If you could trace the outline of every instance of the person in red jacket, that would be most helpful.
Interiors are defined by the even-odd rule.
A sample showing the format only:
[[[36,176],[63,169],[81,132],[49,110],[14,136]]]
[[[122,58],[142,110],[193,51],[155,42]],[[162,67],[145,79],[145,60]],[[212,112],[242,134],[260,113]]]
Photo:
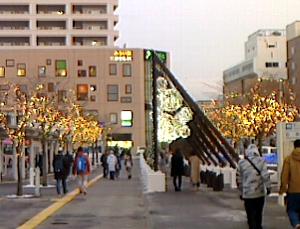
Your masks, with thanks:
[[[91,169],[89,157],[86,155],[82,147],[79,147],[77,151],[77,155],[76,155],[73,167],[73,175],[77,175],[78,178],[79,192],[84,194],[85,195],[87,194],[87,190],[88,176],[89,172],[90,174]]]

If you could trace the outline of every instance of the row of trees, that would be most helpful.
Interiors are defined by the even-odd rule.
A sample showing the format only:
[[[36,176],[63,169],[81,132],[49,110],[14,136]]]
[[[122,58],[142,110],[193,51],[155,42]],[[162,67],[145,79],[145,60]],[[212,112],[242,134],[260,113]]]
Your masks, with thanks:
[[[212,104],[203,106],[206,113],[211,120],[218,128],[225,137],[231,139],[234,146],[242,139],[252,137],[256,139],[261,148],[262,141],[272,134],[276,133],[276,124],[279,122],[291,122],[296,120],[299,116],[299,109],[294,104],[294,97],[291,89],[288,90],[290,95],[284,98],[290,98],[290,100],[284,99],[282,92],[283,91],[275,90],[270,94],[266,95],[264,92],[261,78],[256,85],[246,94],[235,96],[228,96],[222,101],[213,101]],[[243,102],[240,102],[242,97]]]
[[[32,130],[38,133],[41,140],[44,158],[48,158],[47,139],[51,136],[57,139],[60,145],[64,146],[66,142],[75,142],[81,145],[85,143],[91,145],[96,143],[99,136],[102,132],[102,127],[99,126],[96,117],[90,114],[84,116],[82,106],[76,103],[76,95],[74,91],[71,91],[72,96],[63,99],[65,101],[58,102],[57,93],[43,93],[45,85],[41,84],[34,90],[28,93],[22,91],[19,85],[15,84],[6,83],[8,89],[0,104],[0,121],[3,128],[12,141],[17,153],[17,162],[18,184],[17,195],[22,195],[22,182],[20,165],[21,157],[25,154],[24,150],[25,142],[28,131]],[[44,164],[43,169],[43,185],[47,185],[46,166],[47,161],[43,160]]]

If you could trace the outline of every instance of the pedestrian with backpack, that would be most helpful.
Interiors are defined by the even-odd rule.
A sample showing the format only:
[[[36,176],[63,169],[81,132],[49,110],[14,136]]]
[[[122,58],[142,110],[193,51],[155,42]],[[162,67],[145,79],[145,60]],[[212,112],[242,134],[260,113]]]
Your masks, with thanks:
[[[114,151],[112,150],[110,150],[110,153],[107,159],[108,169],[110,177],[110,180],[115,180],[116,170],[116,169],[118,162],[117,157],[114,155]]]
[[[61,184],[63,188],[63,192],[65,195],[68,191],[68,185],[67,181],[68,173],[68,163],[62,153],[64,152],[62,151],[64,150],[60,149],[53,159],[52,165],[54,169],[54,177],[56,181],[57,194],[60,196],[61,194]]]
[[[85,195],[87,194],[87,190],[88,176],[89,172],[90,174],[91,169],[89,157],[86,155],[82,147],[79,147],[77,151],[77,155],[73,166],[73,175],[77,175],[78,178],[79,192],[84,194]]]

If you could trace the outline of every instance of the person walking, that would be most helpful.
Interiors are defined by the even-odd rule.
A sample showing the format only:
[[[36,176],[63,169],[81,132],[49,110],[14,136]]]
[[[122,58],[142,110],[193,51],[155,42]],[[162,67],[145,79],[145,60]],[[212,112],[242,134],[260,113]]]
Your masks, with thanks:
[[[128,150],[125,155],[124,158],[124,165],[126,169],[127,173],[128,179],[131,179],[132,177],[132,170],[133,164],[131,152]]]
[[[173,184],[176,192],[177,191],[181,191],[182,179],[182,175],[184,175],[184,159],[181,153],[180,149],[176,148],[175,152],[171,159],[171,175],[173,178]]]
[[[245,152],[245,158],[240,160],[238,163],[237,174],[237,183],[240,193],[240,198],[244,201],[244,205],[247,216],[248,226],[249,224],[249,229],[263,229],[263,211],[265,203],[265,196],[271,194],[271,182],[270,177],[265,160],[260,156],[257,146],[254,144],[250,144]]]
[[[190,167],[190,176],[194,191],[199,191],[200,185],[200,160],[198,156],[197,157],[197,152],[194,150],[193,150],[190,155],[189,159]]]
[[[110,177],[110,180],[114,180],[115,178],[116,170],[117,162],[118,164],[117,158],[114,154],[114,151],[112,150],[110,150],[110,153],[107,159],[108,169]]]
[[[116,170],[115,177],[118,179],[120,175],[120,172],[122,168],[121,156],[120,155],[117,151],[115,154],[115,155],[117,159]]]
[[[67,151],[64,157],[65,157],[66,164],[66,168],[67,178],[72,174],[71,171],[71,169],[73,165],[74,160],[73,156],[68,152],[70,151]]]
[[[300,229],[300,139],[294,140],[294,149],[291,154],[284,159],[281,175],[281,185],[279,191],[279,195],[287,194],[287,204],[286,209],[291,225],[296,229]]]
[[[91,167],[89,158],[85,153],[82,147],[79,147],[77,151],[77,154],[75,158],[73,169],[73,175],[77,175],[78,178],[79,192],[84,194],[85,195],[87,194],[87,190],[88,176],[91,170]]]
[[[59,150],[57,154],[54,157],[53,162],[52,160],[52,165],[54,169],[54,178],[56,181],[56,187],[57,193],[60,197],[61,193],[61,184],[63,188],[63,193],[65,194],[69,191],[68,188],[67,178],[69,173],[68,172],[68,162],[64,156],[63,155],[63,150]]]
[[[108,152],[110,151],[106,150],[101,156],[100,160],[103,168],[103,177],[106,178],[108,177],[108,166],[107,162]]]

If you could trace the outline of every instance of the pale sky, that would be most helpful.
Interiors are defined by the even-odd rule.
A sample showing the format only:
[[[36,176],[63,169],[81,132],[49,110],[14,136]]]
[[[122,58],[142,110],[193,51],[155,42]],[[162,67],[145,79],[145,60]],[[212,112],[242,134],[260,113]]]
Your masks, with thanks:
[[[212,94],[216,94],[215,90],[205,85],[206,84],[220,88],[222,84],[222,75],[224,70],[244,60],[244,45],[247,40],[249,35],[260,29],[286,29],[286,26],[300,19],[300,0],[294,0],[218,0],[119,0],[119,7],[116,12],[119,16],[119,23],[116,29],[120,31],[120,37],[115,45],[122,47],[126,42],[127,48],[146,48],[171,52],[171,70],[187,91],[192,95],[195,100],[207,99],[211,98]]]

